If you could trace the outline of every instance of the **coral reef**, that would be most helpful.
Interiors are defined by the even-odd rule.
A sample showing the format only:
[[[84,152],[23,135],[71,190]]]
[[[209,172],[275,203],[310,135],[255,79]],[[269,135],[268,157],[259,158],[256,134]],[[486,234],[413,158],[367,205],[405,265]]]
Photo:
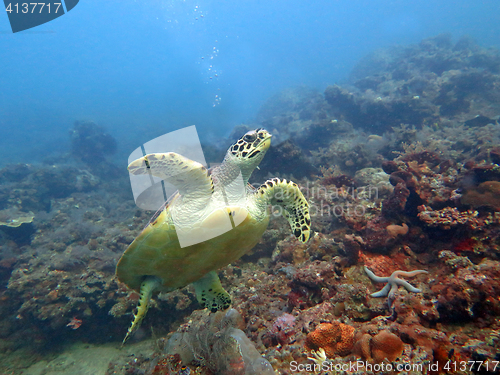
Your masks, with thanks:
[[[149,336],[151,327],[157,345],[111,360],[107,374],[268,373],[291,375],[299,365],[345,365],[358,359],[370,364],[437,364],[432,373],[493,374],[500,341],[500,187],[500,57],[497,51],[480,47],[466,37],[454,43],[443,34],[414,45],[378,51],[362,60],[352,72],[350,83],[329,87],[322,93],[299,86],[274,96],[262,108],[255,123],[235,126],[235,135],[248,128],[265,127],[273,134],[273,149],[253,180],[260,181],[268,175],[295,176],[310,205],[314,233],[307,244],[298,244],[290,238],[287,221],[273,215],[268,229],[251,253],[218,272],[222,283],[231,295],[233,311],[213,314],[201,310],[190,287],[156,297],[136,341]],[[82,123],[75,127],[72,153],[82,162],[78,164],[16,164],[0,169],[0,222],[11,224],[25,214],[30,222],[15,228],[0,224],[0,353],[0,372],[20,374],[22,369],[10,359],[25,349],[38,359],[46,346],[56,350],[56,343],[121,341],[139,296],[114,280],[115,262],[152,215],[134,207],[125,173],[113,175],[89,165],[112,155],[114,141],[96,124]],[[401,271],[425,270],[429,273],[411,281],[412,287],[396,289]],[[373,275],[385,275],[383,293],[390,298],[371,298]],[[446,368],[446,364],[482,360],[482,368],[475,362],[465,371]],[[216,145],[208,145],[212,156],[220,151]],[[8,231],[23,228],[23,234]],[[250,369],[250,362],[262,367]]]
[[[352,87],[331,86],[326,89],[325,98],[338,116],[344,118],[355,126],[368,129],[374,126],[385,131],[404,123],[419,126],[441,122],[443,117],[456,118],[463,121],[475,118],[474,122],[467,125],[479,126],[492,121],[489,117],[497,115],[500,111],[497,103],[500,93],[498,88],[499,76],[499,52],[482,49],[469,40],[461,39],[454,46],[449,35],[444,34],[424,40],[420,44],[377,51],[364,59],[355,67],[351,76]],[[475,117],[478,113],[487,119],[481,121]]]

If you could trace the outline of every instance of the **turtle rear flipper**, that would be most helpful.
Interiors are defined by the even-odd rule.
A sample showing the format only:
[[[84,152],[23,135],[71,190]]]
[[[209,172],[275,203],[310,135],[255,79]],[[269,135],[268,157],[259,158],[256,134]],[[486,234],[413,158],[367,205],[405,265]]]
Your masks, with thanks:
[[[213,312],[229,308],[231,303],[231,297],[224,289],[215,271],[211,271],[201,278],[193,283],[198,301],[202,306],[209,309]]]
[[[153,292],[157,289],[161,282],[159,278],[155,277],[147,277],[143,282],[141,286],[140,293],[140,297],[137,308],[137,312],[134,316],[134,319],[131,326],[128,331],[122,343],[123,346],[130,336],[139,328],[141,323],[147,312],[149,305]]]
[[[283,209],[282,214],[288,221],[291,227],[293,233],[297,239],[304,243],[308,241],[311,231],[311,221],[309,211],[309,205],[307,201],[296,183],[289,182],[285,179],[274,178],[268,180],[260,186],[257,192],[257,197],[262,197],[267,200],[272,206],[279,206]]]

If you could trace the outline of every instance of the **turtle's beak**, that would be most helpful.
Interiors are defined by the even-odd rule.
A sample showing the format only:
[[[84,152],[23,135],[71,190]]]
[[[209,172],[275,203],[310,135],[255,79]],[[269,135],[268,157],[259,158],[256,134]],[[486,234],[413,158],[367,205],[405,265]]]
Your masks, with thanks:
[[[272,135],[270,133],[266,132],[265,136],[260,146],[261,149],[267,151],[269,148],[271,144],[271,139]]]

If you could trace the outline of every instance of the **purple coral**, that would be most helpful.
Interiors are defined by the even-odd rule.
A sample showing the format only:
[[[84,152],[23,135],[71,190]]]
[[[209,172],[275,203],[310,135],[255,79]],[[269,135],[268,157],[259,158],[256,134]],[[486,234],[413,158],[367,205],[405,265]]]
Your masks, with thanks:
[[[289,339],[295,332],[294,326],[295,328],[296,319],[292,314],[285,313],[278,317],[273,324],[272,329],[271,327],[271,332],[279,343],[283,345],[288,343]]]

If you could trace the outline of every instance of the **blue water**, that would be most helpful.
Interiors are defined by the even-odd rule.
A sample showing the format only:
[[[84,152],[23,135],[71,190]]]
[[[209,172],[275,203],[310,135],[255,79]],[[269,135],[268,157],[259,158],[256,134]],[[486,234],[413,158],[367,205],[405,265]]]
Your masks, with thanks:
[[[261,104],[272,95],[287,87],[306,85],[322,91],[327,85],[345,81],[356,61],[375,49],[389,45],[414,43],[442,32],[450,32],[455,39],[468,34],[482,45],[500,47],[500,1],[441,0],[429,1],[336,0],[158,1],[105,0],[97,1],[80,0],[79,4],[67,14],[53,21],[29,30],[12,34],[5,11],[0,16],[0,155],[2,162],[32,162],[57,153],[64,153],[69,147],[68,133],[75,120],[92,120],[106,127],[118,141],[122,151],[126,154],[143,142],[172,130],[196,124],[201,137],[208,140],[225,135],[238,123],[252,121]]]

